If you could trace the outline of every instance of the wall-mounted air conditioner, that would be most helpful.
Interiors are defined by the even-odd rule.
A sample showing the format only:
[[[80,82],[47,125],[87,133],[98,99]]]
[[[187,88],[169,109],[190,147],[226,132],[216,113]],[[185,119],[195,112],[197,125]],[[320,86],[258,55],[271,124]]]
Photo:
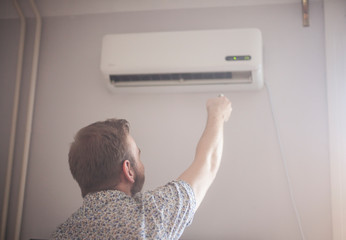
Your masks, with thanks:
[[[101,63],[101,71],[113,91],[118,92],[223,92],[231,90],[254,90],[259,89],[263,86],[262,41],[261,32],[257,29],[234,29],[230,30],[213,30],[170,32],[140,33],[106,35],[103,40]]]

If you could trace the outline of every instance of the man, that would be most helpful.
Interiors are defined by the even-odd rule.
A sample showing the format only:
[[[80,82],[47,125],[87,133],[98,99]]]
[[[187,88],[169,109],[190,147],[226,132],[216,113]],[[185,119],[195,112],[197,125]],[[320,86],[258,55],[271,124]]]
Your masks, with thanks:
[[[77,134],[69,152],[69,162],[72,175],[79,184],[84,200],[82,206],[53,233],[52,238],[57,239],[179,239],[185,229],[191,222],[195,212],[202,201],[208,189],[216,176],[221,160],[223,144],[223,125],[229,118],[232,110],[230,101],[223,96],[207,100],[207,110],[208,114],[206,126],[197,146],[195,157],[191,165],[182,173],[178,179],[154,190],[140,193],[144,182],[144,167],[140,159],[140,150],[129,132],[129,126],[127,121],[114,119],[95,123],[81,129]]]

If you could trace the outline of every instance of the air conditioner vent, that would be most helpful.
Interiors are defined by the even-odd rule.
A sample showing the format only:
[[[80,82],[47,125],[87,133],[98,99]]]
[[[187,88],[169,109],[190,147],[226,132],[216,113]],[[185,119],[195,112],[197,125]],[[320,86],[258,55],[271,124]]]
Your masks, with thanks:
[[[148,85],[152,86],[167,85],[200,85],[211,84],[208,80],[214,80],[212,84],[222,84],[243,83],[252,83],[251,72],[232,72],[226,71],[224,72],[206,72],[184,73],[172,73],[138,74],[110,75],[110,80],[114,85],[118,86],[137,86]]]

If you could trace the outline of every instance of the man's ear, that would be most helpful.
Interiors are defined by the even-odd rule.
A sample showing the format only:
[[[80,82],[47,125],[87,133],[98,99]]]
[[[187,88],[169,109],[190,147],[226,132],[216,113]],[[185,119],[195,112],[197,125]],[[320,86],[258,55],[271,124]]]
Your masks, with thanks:
[[[123,163],[122,168],[125,178],[132,183],[136,182],[135,181],[135,172],[132,166],[130,161],[129,160],[125,160]]]

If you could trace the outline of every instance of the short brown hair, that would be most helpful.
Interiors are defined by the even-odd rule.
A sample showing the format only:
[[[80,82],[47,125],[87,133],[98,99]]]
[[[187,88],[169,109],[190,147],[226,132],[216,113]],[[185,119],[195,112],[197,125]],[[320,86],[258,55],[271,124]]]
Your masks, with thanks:
[[[88,193],[103,190],[107,190],[111,184],[114,186],[119,183],[119,175],[121,171],[122,162],[127,159],[133,162],[133,159],[129,150],[127,140],[127,136],[129,133],[129,122],[123,119],[110,119],[105,121],[96,122],[79,130],[74,139],[74,141],[71,145],[69,153],[69,163],[71,172],[74,178],[78,183],[81,189],[83,197]]]

